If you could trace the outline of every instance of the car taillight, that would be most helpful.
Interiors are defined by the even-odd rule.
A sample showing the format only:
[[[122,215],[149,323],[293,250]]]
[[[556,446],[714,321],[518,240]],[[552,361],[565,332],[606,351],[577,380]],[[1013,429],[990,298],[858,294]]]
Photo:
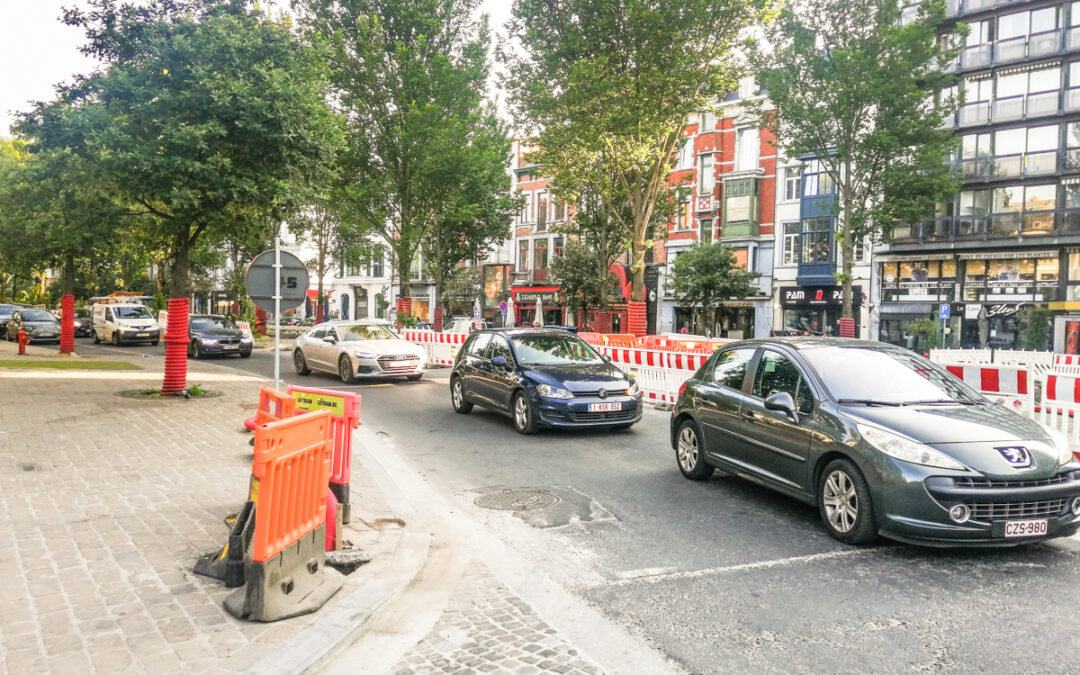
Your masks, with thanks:
[[[678,390],[678,394],[677,399],[681,399],[685,391],[687,386],[687,382],[683,382],[680,386]]]

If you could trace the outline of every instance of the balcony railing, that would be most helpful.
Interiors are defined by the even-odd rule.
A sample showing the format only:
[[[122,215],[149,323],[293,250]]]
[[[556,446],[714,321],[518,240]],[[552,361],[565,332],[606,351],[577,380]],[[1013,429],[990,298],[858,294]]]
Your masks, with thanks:
[[[946,8],[945,13],[947,18],[953,18],[962,15],[972,14],[978,12],[990,9],[1022,4],[1023,0],[946,0]]]
[[[1056,236],[1069,236],[1080,235],[1080,208],[1056,210],[1016,212],[982,215],[949,216],[927,219],[919,223],[895,226],[892,232],[891,243],[901,245],[947,243],[953,242],[1028,239]]]
[[[532,280],[535,282],[540,282],[547,281],[548,277],[548,273],[547,269],[534,269],[532,272]]]
[[[969,70],[1039,58],[1056,54],[1062,51],[1072,51],[1080,49],[1080,28],[1072,28],[1067,31],[1057,29],[998,41],[992,44],[986,43],[966,47],[961,51],[959,65],[961,70]]]
[[[967,104],[961,107],[957,112],[958,125],[962,127],[985,124],[989,122],[990,118],[991,105],[989,101],[981,101]]]
[[[1043,118],[1057,115],[1062,111],[1080,110],[1080,87],[1063,91],[1059,90],[1046,91],[995,99],[991,101],[980,101],[969,103],[959,108],[956,116],[957,126],[961,128],[996,123]],[[941,128],[948,128],[952,125],[951,118],[946,118]]]
[[[961,159],[956,167],[964,180],[987,180],[999,178],[1014,178],[1024,176],[1042,176],[1056,174],[1060,169],[1071,170],[1080,169],[1080,148],[1070,148],[1063,152],[1053,150],[994,156],[989,156]]]

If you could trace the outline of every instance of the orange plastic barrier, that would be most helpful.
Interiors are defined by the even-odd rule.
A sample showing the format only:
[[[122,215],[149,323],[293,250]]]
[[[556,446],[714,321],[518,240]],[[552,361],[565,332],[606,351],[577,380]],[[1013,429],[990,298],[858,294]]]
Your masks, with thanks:
[[[296,401],[291,395],[280,393],[269,387],[261,387],[258,408],[255,415],[245,420],[244,424],[249,430],[253,430],[258,426],[270,422],[294,416]]]
[[[255,431],[255,453],[251,473],[260,484],[255,528],[251,546],[252,562],[265,563],[325,523],[326,497],[333,450],[330,413],[326,409],[258,426]]]
[[[591,332],[580,332],[576,335],[580,338],[587,343],[593,345],[598,345],[602,344],[601,340],[601,336],[599,333]]]
[[[332,422],[334,449],[332,468],[329,480],[331,489],[339,502],[343,505],[343,523],[349,523],[351,518],[349,489],[351,470],[352,448],[352,430],[359,426],[361,405],[361,398],[360,394],[331,390],[289,385],[286,391],[289,396],[293,397],[300,414],[311,410],[326,409],[333,413]]]
[[[632,348],[638,346],[636,345],[637,337],[632,334],[608,334],[601,336],[607,346],[615,347]]]

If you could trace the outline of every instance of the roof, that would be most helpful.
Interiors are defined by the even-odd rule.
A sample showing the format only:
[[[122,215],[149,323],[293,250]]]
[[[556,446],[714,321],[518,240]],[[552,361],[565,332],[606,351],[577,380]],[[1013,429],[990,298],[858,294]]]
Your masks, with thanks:
[[[889,343],[876,341],[848,338],[808,336],[777,336],[773,337],[754,338],[731,343],[723,346],[750,344],[756,345],[773,344],[781,344],[797,350],[809,349],[821,347],[848,347],[881,348],[896,348]]]

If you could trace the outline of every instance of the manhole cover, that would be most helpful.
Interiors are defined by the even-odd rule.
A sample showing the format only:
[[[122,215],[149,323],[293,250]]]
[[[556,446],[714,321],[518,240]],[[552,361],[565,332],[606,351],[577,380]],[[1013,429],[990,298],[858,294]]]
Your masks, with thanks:
[[[522,511],[544,509],[556,504],[561,500],[557,496],[546,492],[534,490],[505,490],[480,496],[474,501],[475,505],[489,509]]]

